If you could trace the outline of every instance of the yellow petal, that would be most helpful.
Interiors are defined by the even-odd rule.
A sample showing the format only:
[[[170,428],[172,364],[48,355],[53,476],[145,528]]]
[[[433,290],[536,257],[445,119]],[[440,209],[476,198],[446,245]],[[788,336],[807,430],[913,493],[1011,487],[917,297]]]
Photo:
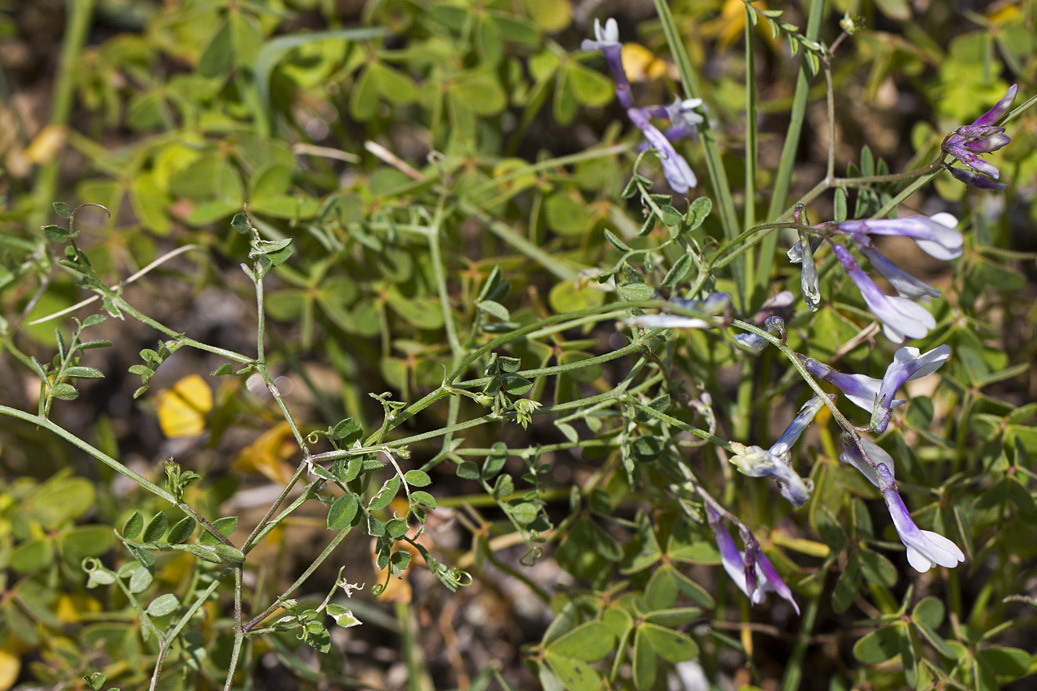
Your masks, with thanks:
[[[60,125],[47,125],[40,131],[25,150],[26,157],[33,163],[38,165],[45,164],[53,160],[63,147],[67,138],[67,128]]]
[[[293,473],[293,468],[286,462],[298,449],[289,426],[285,420],[264,433],[249,446],[242,450],[231,466],[233,470],[245,473],[259,473],[276,483],[283,484],[287,482]]]
[[[181,379],[169,390],[163,390],[158,394],[157,408],[160,425],[163,432],[167,438],[188,437],[197,437],[205,430],[205,415],[213,408],[213,399],[212,392],[207,382],[200,375],[190,375]]]
[[[19,675],[21,667],[21,662],[20,655],[14,650],[13,637],[9,636],[8,641],[0,649],[0,691],[5,691],[13,686]]]
[[[54,613],[62,623],[75,623],[80,621],[83,613],[96,613],[102,611],[101,602],[89,596],[77,594],[60,594],[57,599],[54,606]]]

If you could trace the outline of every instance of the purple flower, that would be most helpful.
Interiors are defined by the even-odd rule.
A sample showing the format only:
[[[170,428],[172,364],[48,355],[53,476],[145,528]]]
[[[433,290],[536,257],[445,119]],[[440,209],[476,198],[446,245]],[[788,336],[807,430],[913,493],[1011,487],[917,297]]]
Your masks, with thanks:
[[[956,230],[957,219],[949,213],[942,212],[929,217],[919,215],[893,219],[863,220],[844,221],[838,225],[839,230],[850,234],[856,241],[860,236],[873,235],[911,237],[923,251],[937,259],[948,260],[962,255],[963,235]]]
[[[704,121],[704,117],[695,110],[703,105],[702,99],[695,98],[682,100],[675,96],[674,102],[664,108],[666,118],[673,124],[666,132],[666,136],[672,141],[690,137],[693,141],[697,141],[698,135],[697,127]]]
[[[981,189],[987,189],[1001,191],[1007,187],[1002,183],[996,182],[980,174],[962,168],[950,167],[948,169],[956,179],[968,185]]]
[[[746,553],[741,552],[723,523],[722,517],[707,503],[706,508],[708,520],[713,530],[724,569],[735,584],[749,597],[752,604],[762,603],[765,599],[765,592],[769,590],[775,592],[790,603],[799,615],[800,610],[792,595],[791,591],[767,557],[759,549],[758,544],[751,534],[742,535],[747,547]]]
[[[853,442],[844,436],[843,441],[844,452],[840,455],[840,459],[857,467],[882,493],[898,536],[905,546],[909,564],[919,572],[926,572],[935,565],[953,568],[966,557],[954,542],[936,532],[919,529],[898,492],[893,472],[893,459],[882,449],[868,440],[860,440],[871,460],[866,460]]]
[[[795,297],[791,291],[785,290],[764,302],[760,309],[753,317],[753,323],[764,326],[769,332],[778,337],[784,342],[785,338],[785,331],[784,326],[785,320],[791,312],[790,308],[795,301]],[[757,333],[737,333],[732,337],[740,346],[755,354],[760,354],[769,342]]]
[[[680,309],[701,313],[703,317],[692,317],[666,313],[636,316],[625,321],[626,325],[644,328],[686,328],[701,329],[712,328],[720,325],[716,319],[709,319],[723,314],[728,308],[730,304],[730,296],[722,292],[714,292],[702,300],[695,300],[680,298],[672,298],[668,301]]]
[[[879,435],[886,430],[893,409],[906,401],[893,398],[901,386],[908,381],[920,378],[934,372],[949,358],[951,348],[947,345],[942,345],[922,355],[916,347],[902,347],[895,352],[893,362],[889,365],[881,380],[864,375],[841,373],[811,358],[803,362],[807,370],[813,375],[836,386],[856,405],[872,414],[870,429]]]
[[[585,51],[601,50],[605,54],[606,60],[616,85],[618,99],[624,108],[632,108],[631,91],[630,84],[622,63],[622,45],[619,39],[618,25],[615,19],[609,17],[603,28],[599,19],[595,19],[594,31],[596,40],[584,39],[581,44],[581,49]]]
[[[901,297],[917,300],[923,300],[933,297],[939,297],[940,291],[902,270],[875,248],[867,237],[854,235],[854,240],[857,244],[860,251],[869,261],[873,268],[889,282]]]
[[[1014,83],[999,102],[970,125],[960,127],[946,139],[943,145],[944,152],[953,156],[969,170],[963,170],[946,166],[959,180],[977,187],[989,189],[1003,189],[1003,185],[990,181],[999,179],[999,170],[992,164],[976,155],[996,151],[1009,143],[1010,139],[1005,133],[1005,128],[994,125],[1011,109],[1019,87]]]
[[[906,338],[923,338],[935,325],[935,320],[925,308],[905,297],[885,295],[872,280],[861,269],[848,250],[839,243],[832,242],[833,251],[850,277],[856,285],[869,309],[882,322],[884,333],[892,342],[901,343]]]
[[[668,138],[653,125],[643,111],[637,108],[630,107],[627,111],[629,118],[642,132],[651,147],[659,151],[664,173],[668,183],[673,190],[680,194],[697,185],[697,178],[684,157],[677,152]]]
[[[950,347],[945,344],[923,354],[917,348],[903,347],[896,351],[893,362],[888,366],[877,393],[871,427],[877,433],[884,432],[888,424],[892,408],[902,402],[894,401],[894,397],[901,386],[907,382],[933,373],[945,363],[950,355]]]
[[[802,506],[810,497],[813,487],[813,483],[800,477],[791,467],[790,458],[791,449],[818,412],[824,403],[820,396],[815,396],[802,406],[797,415],[779,438],[767,451],[758,446],[747,446],[737,442],[731,442],[731,446],[735,453],[729,460],[741,473],[751,477],[772,477],[776,479],[781,495],[796,507]]]
[[[619,40],[618,23],[610,17],[603,28],[599,20],[595,20],[595,40],[585,39],[580,46],[584,51],[603,50],[616,85],[617,97],[620,103],[627,111],[628,117],[642,132],[649,146],[659,151],[664,173],[668,183],[675,192],[682,194],[697,185],[697,178],[687,162],[674,148],[669,140],[697,134],[695,126],[703,120],[693,109],[702,103],[697,99],[676,102],[670,106],[644,109],[634,107],[631,95],[631,87],[622,63],[622,45]],[[667,117],[673,125],[669,133],[670,139],[651,123],[651,117]]]

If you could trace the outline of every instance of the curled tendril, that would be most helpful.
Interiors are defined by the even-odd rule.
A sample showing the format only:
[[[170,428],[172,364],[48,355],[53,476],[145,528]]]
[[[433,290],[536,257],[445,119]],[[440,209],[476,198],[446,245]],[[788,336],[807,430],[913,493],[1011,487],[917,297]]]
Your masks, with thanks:
[[[523,554],[519,561],[522,566],[530,567],[535,565],[535,564],[543,555],[543,549],[539,546],[533,545]]]
[[[452,574],[455,580],[460,587],[468,587],[474,582],[474,578],[470,573],[459,568],[455,567],[452,571]]]

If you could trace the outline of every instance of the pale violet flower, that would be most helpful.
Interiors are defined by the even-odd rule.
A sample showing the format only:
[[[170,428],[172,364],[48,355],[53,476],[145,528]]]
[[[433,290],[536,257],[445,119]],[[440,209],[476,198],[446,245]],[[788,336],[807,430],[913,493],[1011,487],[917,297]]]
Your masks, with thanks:
[[[594,28],[595,40],[584,39],[581,44],[581,49],[585,51],[602,50],[614,46],[620,46],[618,24],[614,18],[608,18],[603,26],[599,19],[595,19]]]
[[[907,381],[915,380],[933,373],[947,361],[951,351],[949,345],[944,344],[923,354],[915,347],[902,347],[895,352],[893,361],[887,368],[878,391],[872,421],[872,429],[879,433],[885,431],[891,414],[891,408],[898,404],[893,400],[897,392]]]
[[[704,122],[704,117],[698,111],[703,105],[703,101],[698,98],[680,100],[676,96],[672,104],[664,107],[666,118],[673,124],[666,132],[666,137],[673,141],[688,137],[696,141],[698,136],[697,126]]]
[[[924,572],[936,565],[953,568],[965,560],[964,554],[954,542],[936,532],[918,528],[898,492],[894,477],[893,462],[890,455],[869,440],[861,440],[869,459],[865,459],[853,441],[844,436],[842,453],[840,459],[855,466],[881,491],[899,538],[905,546],[908,562],[917,571]]]
[[[902,270],[880,252],[873,247],[869,239],[859,236],[854,238],[859,250],[868,260],[873,268],[889,282],[901,297],[917,300],[939,297],[940,291]]]
[[[832,242],[833,251],[846,271],[857,287],[869,309],[882,323],[885,335],[893,342],[900,343],[906,338],[922,338],[936,325],[934,317],[924,307],[902,296],[888,296],[881,291],[871,278],[864,273],[848,250],[839,243]]]
[[[666,313],[646,315],[639,315],[624,321],[625,325],[643,328],[667,328],[700,329],[713,328],[720,325],[716,318],[726,312],[730,304],[730,295],[716,291],[702,300],[695,300],[680,298],[671,298],[669,302],[680,309],[700,313],[702,317],[693,317]]]
[[[950,347],[945,344],[923,354],[916,348],[903,346],[895,352],[893,361],[888,367],[881,380],[866,375],[842,373],[812,359],[806,359],[803,364],[811,374],[834,385],[842,391],[852,403],[872,414],[870,429],[880,435],[887,428],[893,409],[906,401],[894,398],[898,390],[908,381],[920,378],[934,372],[946,362],[950,354]]]
[[[1005,133],[1005,128],[995,124],[1003,118],[1011,108],[1017,95],[1018,85],[1013,84],[999,102],[970,125],[960,127],[943,142],[943,151],[953,156],[967,168],[961,169],[944,165],[959,180],[976,187],[988,189],[1004,189],[1004,185],[993,181],[999,180],[999,171],[997,167],[977,155],[995,151],[1007,145],[1011,140]]]
[[[790,461],[791,449],[824,404],[820,396],[815,396],[802,406],[798,414],[775,443],[767,451],[758,446],[747,446],[737,442],[731,442],[730,446],[735,453],[729,460],[741,473],[751,477],[772,477],[777,481],[781,495],[795,506],[802,506],[809,498],[813,488],[813,481],[803,479],[792,469]]]
[[[919,215],[893,219],[857,220],[845,221],[838,224],[839,230],[854,235],[875,235],[911,237],[923,251],[937,259],[947,260],[959,257],[962,253],[963,236],[956,228],[958,221],[952,214],[943,212],[928,216]]]
[[[628,115],[632,121],[642,132],[650,146],[660,152],[660,157],[664,173],[668,184],[675,192],[682,193],[697,185],[697,178],[684,157],[677,152],[668,138],[651,123],[645,113],[636,108],[628,108]]]
[[[754,537],[750,535],[744,535],[747,546],[746,552],[740,551],[723,522],[722,517],[707,503],[706,508],[708,520],[713,530],[724,569],[733,582],[746,594],[752,604],[758,604],[764,602],[766,590],[773,591],[789,602],[799,615],[800,610],[792,595],[791,591],[767,557],[760,551]]]
[[[634,106],[631,94],[631,87],[622,62],[622,45],[619,40],[618,22],[610,18],[602,25],[599,20],[595,20],[595,40],[585,39],[580,46],[585,51],[601,50],[604,54],[616,87],[617,98],[626,111],[630,120],[643,134],[649,146],[659,152],[664,174],[669,185],[675,192],[682,194],[697,185],[697,178],[685,159],[672,145],[671,140],[697,135],[696,125],[703,120],[693,109],[702,104],[696,99],[677,101],[674,105],[642,109]],[[673,125],[665,135],[650,120],[654,117],[668,118]]]

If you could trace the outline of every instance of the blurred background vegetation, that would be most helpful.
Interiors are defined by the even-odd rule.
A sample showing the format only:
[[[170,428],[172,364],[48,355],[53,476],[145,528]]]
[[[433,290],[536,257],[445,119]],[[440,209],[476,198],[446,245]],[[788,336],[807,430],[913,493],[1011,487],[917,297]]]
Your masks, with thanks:
[[[76,213],[80,245],[111,286],[161,258],[162,263],[122,289],[127,301],[177,332],[235,352],[253,353],[256,329],[253,287],[238,267],[249,247],[229,222],[243,208],[264,239],[292,238],[293,258],[270,273],[266,288],[268,365],[303,431],[323,430],[350,416],[368,435],[379,428],[389,399],[411,404],[436,389],[467,352],[514,328],[619,300],[585,277],[615,265],[621,254],[603,238],[606,227],[637,249],[658,245],[658,234],[640,238],[642,203],[623,197],[639,137],[625,122],[600,55],[577,51],[596,17],[617,17],[639,103],[668,102],[681,87],[652,3],[643,1],[497,0],[252,0],[0,0],[0,399],[6,406],[35,411],[41,387],[25,356],[47,363],[74,328],[69,318],[33,323],[86,299],[39,226],[59,222],[51,203],[99,204]],[[1037,120],[1031,112],[1012,124],[1013,144],[997,156],[1009,186],[1004,194],[976,194],[945,175],[907,202],[917,213],[950,210],[973,224],[966,255],[952,271],[912,256],[905,261],[945,291],[931,343],[950,342],[956,356],[938,387],[916,391],[903,426],[883,440],[905,466],[898,476],[929,523],[963,541],[970,561],[951,575],[905,576],[900,553],[878,554],[887,521],[871,487],[838,466],[830,430],[812,436],[796,462],[812,470],[820,500],[793,514],[766,484],[732,474],[711,449],[684,448],[729,508],[770,537],[760,540],[811,614],[801,621],[782,603],[749,608],[722,576],[707,528],[684,519],[654,461],[668,432],[630,411],[557,423],[562,412],[410,442],[408,467],[427,467],[438,506],[422,539],[447,564],[472,572],[475,583],[453,592],[416,565],[400,580],[375,567],[370,536],[352,534],[298,595],[323,599],[343,565],[348,582],[368,585],[348,602],[363,626],[333,631],[330,650],[319,654],[292,634],[256,638],[238,682],[257,688],[472,688],[508,682],[522,688],[573,678],[547,626],[575,627],[627,592],[647,597],[651,610],[684,610],[656,627],[694,640],[709,681],[771,688],[898,688],[940,678],[969,689],[1033,683],[1036,512],[1033,498],[1035,311]],[[145,687],[155,655],[120,590],[87,589],[80,561],[97,556],[113,569],[130,560],[113,533],[136,508],[147,516],[167,507],[60,439],[12,419],[0,428],[0,687],[84,688],[79,676],[102,670],[121,688]],[[1037,88],[1035,2],[1020,1],[835,0],[826,7],[820,39],[832,43],[846,14],[865,27],[841,45],[833,61],[837,173],[849,176],[915,168],[935,158],[945,133],[976,118],[1017,82],[1026,98]],[[81,382],[79,400],[55,402],[51,418],[86,441],[156,482],[170,457],[204,478],[188,487],[188,501],[207,517],[239,516],[237,539],[246,536],[297,466],[299,450],[266,387],[245,376],[208,377],[224,361],[196,350],[163,354],[158,332],[135,321],[110,319],[88,333],[114,344],[83,355],[105,378]],[[766,216],[801,60],[762,20],[752,33],[759,134],[758,199],[737,195],[745,176],[745,5],[739,0],[678,0],[670,4],[695,68],[739,209]],[[774,437],[802,402],[802,392],[773,353],[751,360],[716,337],[695,333],[657,344],[648,369],[663,374],[644,395],[672,395],[690,421],[689,402],[712,392],[721,437],[755,443]],[[849,288],[832,274],[823,284],[826,307],[790,320],[788,345],[846,370],[878,374],[889,360],[888,345],[843,350],[870,320]],[[249,558],[245,581],[259,608],[307,567],[327,542],[327,507],[315,500],[278,527]],[[230,592],[204,604],[204,621],[178,651],[162,688],[218,688],[230,660]],[[502,351],[528,370],[576,363],[628,345],[612,319],[509,343]],[[631,358],[540,375],[507,394],[557,406],[613,390],[631,369]],[[823,79],[814,77],[789,202],[823,178],[828,145]],[[390,439],[414,436],[489,412],[481,401],[459,395],[421,410],[391,432]],[[189,554],[175,552],[159,560],[150,592],[186,592],[206,577]],[[658,251],[622,280],[657,287],[676,257]],[[667,640],[657,644],[659,674],[629,682],[662,689],[686,647],[668,656]],[[512,491],[489,490],[482,461],[516,448],[501,464]],[[896,188],[877,185],[851,194],[851,210],[872,211]],[[149,389],[135,399],[143,348],[163,356]],[[720,224],[712,216],[692,233],[701,247],[719,246]],[[802,30],[808,2],[768,3]],[[780,258],[768,276],[798,292],[798,276]],[[830,197],[810,205],[812,220],[832,217]],[[517,487],[533,515],[500,501]],[[631,483],[619,460],[633,454],[641,482]],[[698,146],[683,148],[695,170],[705,171]],[[460,378],[471,381],[487,374],[484,358]],[[662,179],[649,156],[640,172]]]

